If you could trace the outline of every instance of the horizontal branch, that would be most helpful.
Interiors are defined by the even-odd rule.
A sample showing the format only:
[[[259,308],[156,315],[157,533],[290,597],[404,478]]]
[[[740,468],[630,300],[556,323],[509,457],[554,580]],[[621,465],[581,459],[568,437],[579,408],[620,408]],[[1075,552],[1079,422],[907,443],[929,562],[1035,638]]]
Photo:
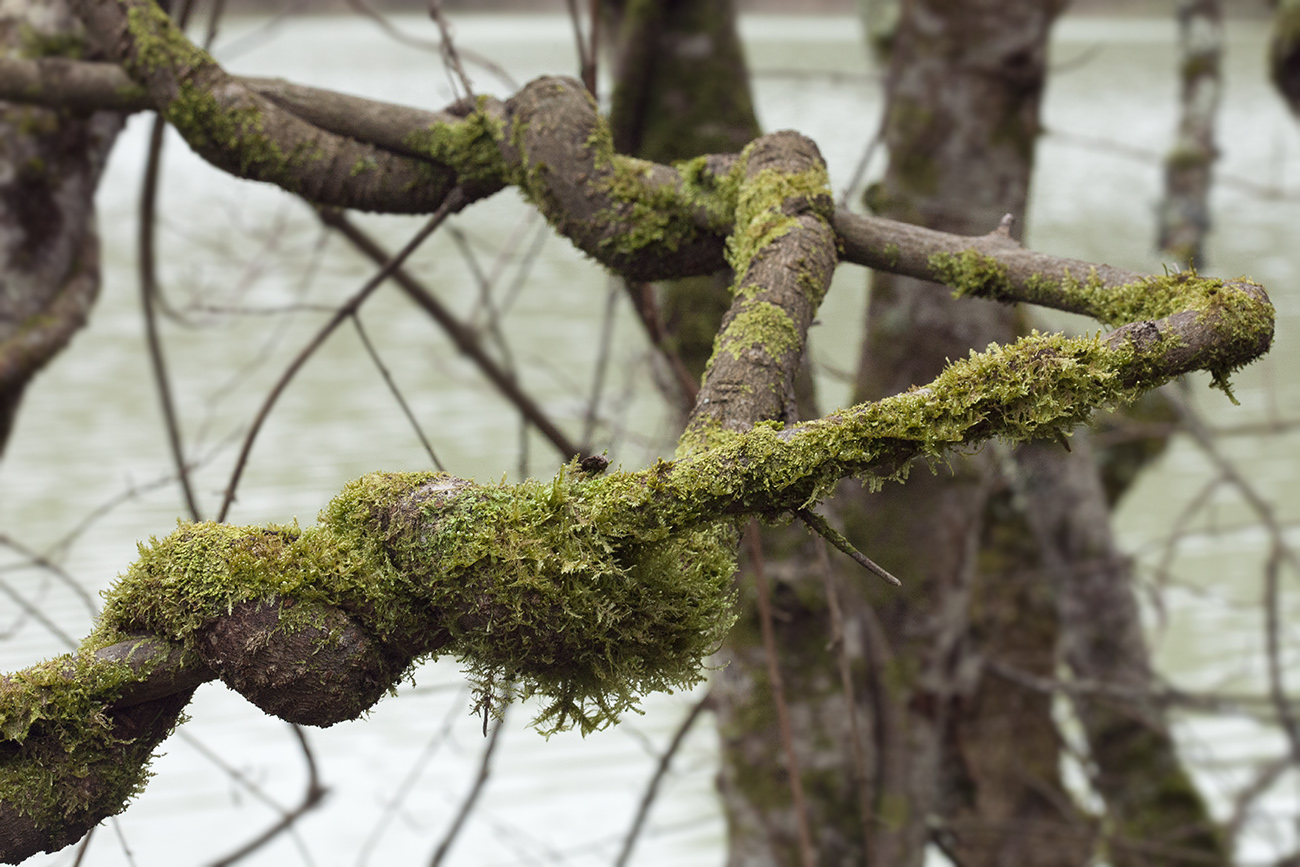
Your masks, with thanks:
[[[643,280],[711,273],[728,267],[723,242],[734,226],[740,180],[736,155],[712,155],[669,167],[614,154],[608,146],[608,130],[577,81],[555,78],[538,79],[505,103],[488,98],[431,112],[276,80],[224,76],[310,127],[422,162],[471,185],[475,195],[483,196],[508,184],[518,184],[559,232],[619,274]],[[1168,315],[1177,311],[1176,293],[1149,293],[1153,279],[1138,272],[1026,250],[1001,228],[979,237],[960,236],[840,209],[831,218],[843,261],[950,285],[970,295],[1036,304],[1088,315],[1110,325]],[[122,110],[151,108],[155,103],[118,65],[50,58],[0,61],[0,99],[82,108],[98,104]],[[403,203],[401,210],[435,209],[442,199],[436,194]],[[374,201],[339,201],[343,207],[377,207]]]

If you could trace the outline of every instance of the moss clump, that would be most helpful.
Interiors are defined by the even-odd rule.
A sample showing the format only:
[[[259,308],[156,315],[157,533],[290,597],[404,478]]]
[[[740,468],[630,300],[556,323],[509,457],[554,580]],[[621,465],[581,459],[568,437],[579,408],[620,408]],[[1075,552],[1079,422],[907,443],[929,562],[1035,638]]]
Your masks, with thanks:
[[[436,125],[409,134],[404,140],[404,144],[436,163],[447,166],[455,172],[458,183],[497,184],[518,181],[511,178],[500,152],[500,144],[504,137],[504,121],[486,114],[486,97],[480,97],[477,108],[463,119],[456,122]]]
[[[734,566],[734,533],[727,522],[677,530],[640,526],[621,503],[627,481],[616,477],[589,478],[570,465],[552,481],[493,487],[467,486],[423,507],[418,521],[438,524],[437,534],[402,533],[388,544],[391,558],[417,586],[422,605],[438,613],[451,638],[446,648],[463,662],[483,698],[499,684],[512,683],[517,694],[544,700],[536,725],[548,732],[575,725],[585,732],[613,723],[646,692],[689,687],[699,681],[704,659],[717,648],[732,620],[730,581]]]
[[[818,161],[816,165],[802,172],[790,174],[767,168],[740,183],[735,210],[735,230],[728,236],[727,259],[737,276],[736,294],[745,294],[744,277],[752,259],[766,247],[798,225],[798,218],[785,213],[784,207],[789,200],[806,202],[818,216],[829,223],[833,215],[833,200],[830,195],[828,177],[824,164]],[[742,176],[752,145],[743,152],[735,170]],[[813,304],[820,304],[821,297],[812,297]]]
[[[220,164],[229,165],[242,176],[273,182],[292,190],[293,186],[290,166],[301,162],[314,151],[318,153],[314,144],[306,142],[299,144],[292,155],[286,154],[263,130],[262,113],[254,107],[230,108],[221,105],[211,93],[186,81],[181,85],[176,98],[164,109],[164,117],[175,127],[197,152],[216,158]]]
[[[0,800],[24,813],[41,829],[58,829],[82,814],[107,809],[114,813],[143,788],[148,776],[145,764],[155,742],[137,744],[116,734],[106,711],[125,686],[137,678],[127,664],[99,661],[89,649],[58,658],[5,677],[0,683]]]
[[[691,686],[700,679],[700,669],[729,627],[733,540],[728,522],[674,532],[638,525],[624,514],[620,485],[588,478],[570,466],[552,481],[483,487],[435,474],[373,474],[348,485],[309,529],[189,524],[141,549],[141,556],[110,592],[95,643],[108,644],[133,631],[145,630],[191,646],[205,629],[244,601],[291,600],[279,628],[316,627],[321,605],[344,610],[380,643],[407,659],[428,652],[451,653],[462,661],[486,702],[495,686],[513,682],[517,695],[544,699],[538,725],[548,732],[576,725],[585,732],[613,723],[646,692]]]
[[[939,253],[930,256],[928,263],[934,279],[953,288],[955,297],[968,294],[978,297],[1005,298],[1012,289],[1005,266],[995,258],[969,249],[957,254]]]
[[[766,354],[775,360],[800,348],[799,336],[794,324],[784,310],[768,302],[756,302],[747,305],[732,320],[717,341],[718,351],[727,353],[739,359],[744,351],[757,350]]]
[[[152,73],[167,66],[176,71],[178,79],[215,63],[209,54],[196,46],[177,28],[171,18],[154,1],[132,6],[127,11],[127,28],[135,47],[135,57],[127,63],[127,70],[135,75]]]
[[[658,246],[673,250],[696,239],[701,231],[696,222],[697,214],[704,214],[709,228],[721,235],[731,230],[737,186],[735,170],[721,180],[706,172],[703,158],[676,164],[682,183],[678,186],[650,183],[654,164],[637,158],[614,154],[608,136],[608,128],[602,120],[589,144],[596,148],[596,166],[610,170],[607,179],[601,182],[601,189],[611,197],[615,206],[600,215],[603,219],[627,223],[626,231],[615,233],[601,242],[604,246],[624,255],[632,255],[647,247]]]

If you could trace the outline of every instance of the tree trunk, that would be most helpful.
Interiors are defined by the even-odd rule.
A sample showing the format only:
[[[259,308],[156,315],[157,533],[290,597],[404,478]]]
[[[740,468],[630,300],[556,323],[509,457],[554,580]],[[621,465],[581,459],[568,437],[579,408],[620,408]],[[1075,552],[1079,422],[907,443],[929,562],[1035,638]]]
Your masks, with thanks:
[[[1223,40],[1222,11],[1218,0],[1179,0],[1177,11],[1180,37],[1179,43],[1180,113],[1175,143],[1165,160],[1165,196],[1159,211],[1158,248],[1173,255],[1180,264],[1200,269],[1204,263],[1204,243],[1210,227],[1208,200],[1212,165],[1217,155],[1214,139],[1214,122],[1221,90],[1220,64]]]
[[[99,253],[92,201],[100,173],[124,119],[117,112],[84,113],[0,102],[0,242],[0,455],[3,451],[23,394],[33,375],[61,349],[86,320],[99,288]],[[95,52],[87,47],[82,26],[62,0],[40,0],[27,4],[10,4],[0,16],[0,50],[6,58],[73,56],[94,59]]]

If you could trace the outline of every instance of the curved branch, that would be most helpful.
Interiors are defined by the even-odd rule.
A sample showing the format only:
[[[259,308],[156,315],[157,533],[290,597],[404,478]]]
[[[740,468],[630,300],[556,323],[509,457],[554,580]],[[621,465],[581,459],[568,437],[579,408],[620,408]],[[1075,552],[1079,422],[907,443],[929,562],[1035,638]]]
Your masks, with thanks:
[[[92,34],[149,95],[155,107],[176,128],[196,152],[217,167],[240,177],[270,182],[319,203],[404,213],[435,209],[456,184],[455,173],[324,131],[283,109],[226,73],[206,52],[192,44],[153,0],[78,0],[72,4]]]

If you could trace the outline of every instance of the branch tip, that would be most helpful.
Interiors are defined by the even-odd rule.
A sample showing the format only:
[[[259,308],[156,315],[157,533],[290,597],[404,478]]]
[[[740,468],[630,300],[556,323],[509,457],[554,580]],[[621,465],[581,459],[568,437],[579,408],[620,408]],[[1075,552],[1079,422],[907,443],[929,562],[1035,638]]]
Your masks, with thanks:
[[[894,586],[902,586],[902,582],[858,550],[841,534],[829,525],[825,518],[808,509],[799,509],[795,513],[808,527],[832,545],[866,569]]]

